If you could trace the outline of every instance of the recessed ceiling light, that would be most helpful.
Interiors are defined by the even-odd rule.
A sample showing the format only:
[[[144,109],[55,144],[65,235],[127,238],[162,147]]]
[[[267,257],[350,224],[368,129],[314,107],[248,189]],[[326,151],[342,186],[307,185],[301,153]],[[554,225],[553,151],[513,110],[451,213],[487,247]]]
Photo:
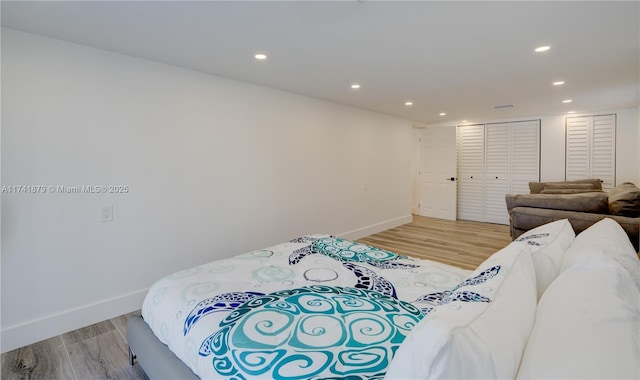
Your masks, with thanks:
[[[558,81],[551,83],[555,86],[562,85],[566,83],[563,81]]]
[[[570,114],[574,114],[576,112],[574,111],[569,111],[566,113]]]
[[[411,101],[407,101],[403,104],[406,106],[412,106],[413,104],[413,102]]]
[[[544,52],[549,50],[550,48],[550,46],[541,46],[537,48],[536,47],[535,52]]]
[[[466,120],[462,120],[462,123],[466,123],[468,121]]]
[[[446,113],[442,112],[438,115],[442,116],[446,116]]]
[[[355,84],[351,84],[351,89],[359,89],[361,87],[360,84],[354,83]]]
[[[259,53],[254,55],[254,58],[258,60],[266,60],[267,56],[268,55],[261,53]]]
[[[561,102],[565,103],[572,103],[572,100],[570,99],[566,99]]]

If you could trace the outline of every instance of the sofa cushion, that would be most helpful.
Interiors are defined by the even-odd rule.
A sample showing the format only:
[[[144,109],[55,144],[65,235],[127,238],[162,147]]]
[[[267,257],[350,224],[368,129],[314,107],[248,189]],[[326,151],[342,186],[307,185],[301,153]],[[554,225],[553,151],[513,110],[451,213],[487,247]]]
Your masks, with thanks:
[[[537,194],[541,193],[541,191],[545,190],[545,186],[550,185],[556,185],[587,184],[591,185],[591,189],[596,190],[602,190],[602,185],[600,179],[585,179],[581,180],[568,181],[552,182],[529,182],[530,194]]]
[[[387,379],[469,379],[514,378],[527,340],[532,328],[536,305],[536,283],[534,266],[531,257],[531,245],[514,242],[487,259],[458,290],[453,292],[453,301],[439,304],[416,325],[396,353],[386,375]]]
[[[540,194],[575,194],[591,192],[602,192],[601,190],[589,189],[591,190],[573,189],[545,189],[540,192]]]
[[[602,192],[602,190],[595,189],[589,184],[575,184],[573,185],[567,185],[573,187],[557,186],[551,186],[547,185],[544,190],[541,191],[540,194],[574,194],[592,192]]]
[[[609,213],[613,215],[618,215],[632,217],[636,217],[640,216],[640,189],[630,182],[626,182],[617,186],[610,191],[608,195],[609,197]]]
[[[507,209],[510,210],[515,207],[531,207],[547,209],[607,214],[609,209],[609,203],[607,194],[602,192],[587,192],[589,193],[571,194],[507,194],[505,198],[507,205]]]
[[[550,190],[565,189],[588,190],[595,189],[595,186],[591,183],[568,183],[545,183],[544,190]]]
[[[626,379],[637,378],[640,373],[640,328],[640,263],[619,225],[610,219],[604,219],[577,236],[566,254],[566,264],[556,280],[550,285],[538,304],[535,323],[524,353],[518,374],[520,379]]]

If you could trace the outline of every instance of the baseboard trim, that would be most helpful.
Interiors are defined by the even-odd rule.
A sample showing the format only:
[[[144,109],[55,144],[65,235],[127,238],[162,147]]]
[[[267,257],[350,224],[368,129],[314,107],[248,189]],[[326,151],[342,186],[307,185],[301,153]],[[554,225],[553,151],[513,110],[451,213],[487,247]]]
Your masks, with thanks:
[[[355,240],[364,237],[389,229],[403,225],[409,223],[413,221],[412,215],[406,215],[401,217],[400,217],[357,229],[339,234],[338,236],[351,240]]]
[[[140,309],[148,289],[143,289],[131,293],[75,308],[34,320],[11,326],[1,330],[0,334],[1,348],[2,353],[47,339],[55,336],[115,317]]]

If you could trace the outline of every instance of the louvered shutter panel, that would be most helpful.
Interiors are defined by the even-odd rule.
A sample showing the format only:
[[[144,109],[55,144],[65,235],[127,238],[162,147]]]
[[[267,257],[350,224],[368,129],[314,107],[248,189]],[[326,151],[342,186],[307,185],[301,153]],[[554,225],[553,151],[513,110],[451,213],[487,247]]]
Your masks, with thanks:
[[[458,216],[460,219],[481,221],[504,224],[508,224],[509,220],[505,199],[506,193],[529,193],[528,185],[529,181],[539,181],[540,135],[540,120],[467,126],[458,126],[459,178]]]
[[[616,124],[615,115],[593,116],[592,132],[591,135],[591,169],[590,178],[599,178],[602,182],[603,190],[607,191],[613,188],[615,183],[615,126]]]
[[[529,193],[529,182],[536,182],[540,180],[540,120],[528,121],[513,123],[511,130],[511,141],[510,145],[511,153],[510,157],[511,165],[510,171],[511,175],[510,182],[511,182],[510,193],[515,194],[525,194]]]
[[[458,127],[459,160],[459,218],[467,220],[484,221],[484,183],[483,179],[484,169],[484,125],[473,125],[471,126],[462,126]]]
[[[570,117],[566,118],[566,165],[565,174],[566,180],[574,180],[590,178],[598,178],[602,180],[603,190],[607,191],[615,186],[615,152],[616,114],[594,116]]]
[[[509,155],[510,123],[503,123],[501,124],[487,124],[485,127],[485,199],[485,221],[495,223],[508,224],[508,216],[505,201],[505,196],[509,189]]]
[[[590,178],[590,121],[589,117],[570,117],[566,119],[566,163],[565,176],[567,181]]]

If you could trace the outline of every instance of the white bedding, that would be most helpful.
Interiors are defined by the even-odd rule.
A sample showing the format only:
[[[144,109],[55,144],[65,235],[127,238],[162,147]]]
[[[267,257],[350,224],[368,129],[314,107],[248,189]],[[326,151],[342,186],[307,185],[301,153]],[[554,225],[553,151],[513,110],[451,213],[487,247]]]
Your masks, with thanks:
[[[300,238],[262,250],[254,251],[228,259],[216,261],[172,274],[156,282],[151,288],[143,304],[142,315],[160,341],[164,343],[201,378],[289,378],[293,379],[336,378],[370,379],[383,377],[395,352],[411,329],[458,284],[472,272],[430,261],[409,258],[326,235],[314,235]]]

